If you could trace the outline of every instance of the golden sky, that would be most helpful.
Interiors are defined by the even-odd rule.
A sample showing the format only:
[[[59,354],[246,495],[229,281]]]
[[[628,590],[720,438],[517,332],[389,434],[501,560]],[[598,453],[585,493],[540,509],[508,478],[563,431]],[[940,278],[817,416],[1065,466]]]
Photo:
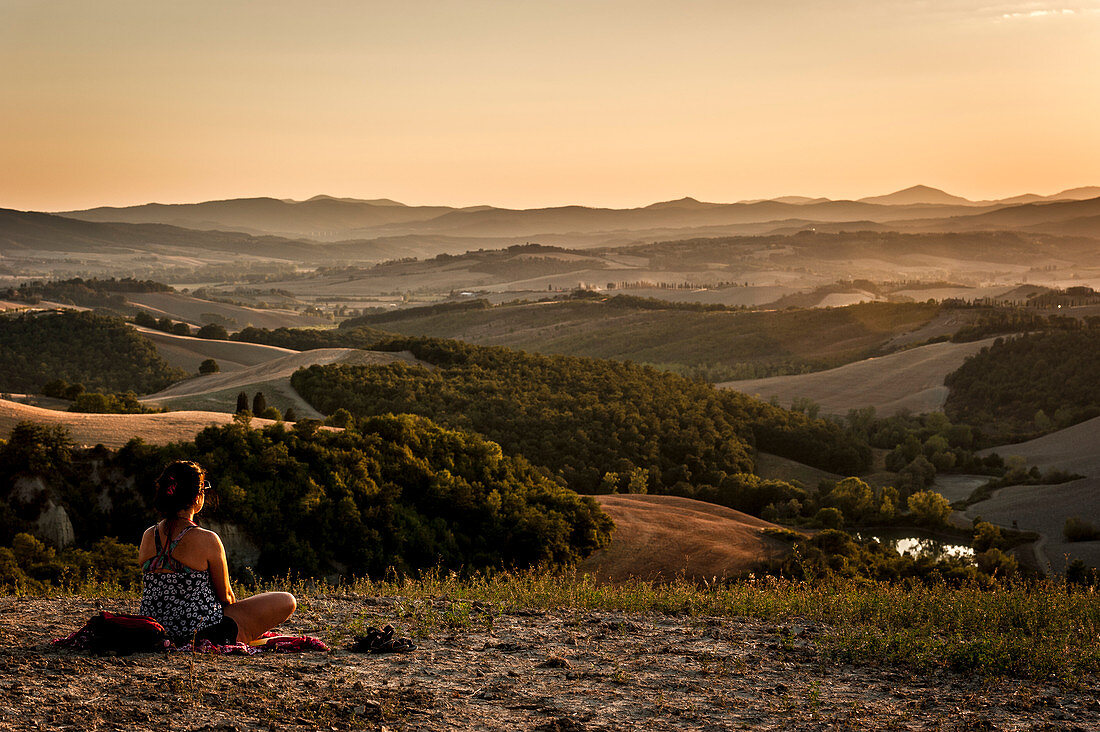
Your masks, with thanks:
[[[437,204],[530,207],[567,204],[632,206],[684,196],[720,201],[794,194],[839,198],[872,195],[922,183],[975,199],[1100,184],[1100,1],[892,0],[465,0],[264,0],[0,0],[0,208],[47,210],[265,195],[303,199],[319,193]]]

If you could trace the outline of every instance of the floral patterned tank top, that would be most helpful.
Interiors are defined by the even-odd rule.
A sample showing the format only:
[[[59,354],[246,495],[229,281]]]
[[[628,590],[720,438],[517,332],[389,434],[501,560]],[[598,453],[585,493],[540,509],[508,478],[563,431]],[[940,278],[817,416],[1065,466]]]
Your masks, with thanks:
[[[163,626],[173,643],[182,644],[189,642],[197,631],[220,622],[223,618],[223,607],[215,596],[209,572],[188,567],[172,557],[172,552],[181,540],[196,525],[190,524],[179,533],[174,541],[166,542],[162,550],[159,527],[154,528],[157,554],[143,564],[143,591],[140,614],[154,618]]]

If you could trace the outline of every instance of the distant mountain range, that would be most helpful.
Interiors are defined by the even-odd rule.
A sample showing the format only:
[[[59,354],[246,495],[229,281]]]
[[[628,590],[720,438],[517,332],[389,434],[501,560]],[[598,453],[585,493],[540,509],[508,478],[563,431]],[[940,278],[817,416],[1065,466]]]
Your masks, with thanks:
[[[628,210],[574,206],[534,209],[511,209],[492,207],[407,206],[391,199],[363,200],[318,196],[305,201],[253,198],[186,204],[161,204],[67,212],[61,215],[0,209],[0,254],[32,261],[36,252],[70,253],[93,252],[114,256],[151,252],[172,257],[200,250],[307,264],[356,263],[498,248],[528,241],[573,248],[616,247],[647,242],[744,235],[791,234],[806,230],[823,232],[890,231],[919,233],[997,231],[1093,238],[1100,244],[1100,187],[1075,188],[1050,196],[1025,195],[998,201],[970,201],[924,185],[856,201],[794,197],[723,204],[683,198]]]
[[[990,213],[1008,207],[1053,201],[1072,201],[1100,197],[1100,187],[1075,188],[1050,196],[1026,195],[999,201],[973,201],[926,186],[916,186],[892,193],[853,201],[791,196],[726,204],[684,198],[631,209],[613,209],[573,206],[531,209],[510,209],[487,206],[457,208],[445,206],[408,206],[390,199],[367,200],[319,196],[303,201],[257,198],[212,201],[189,204],[149,204],[121,208],[107,207],[59,213],[66,218],[97,222],[170,225],[192,229],[230,231],[317,241],[363,240],[383,237],[438,236],[478,239],[602,234],[640,237],[665,236],[686,228],[691,235],[705,235],[707,229],[722,228],[715,234],[756,233],[762,224],[773,223],[773,229],[814,222],[833,225],[849,222],[885,223],[927,221],[930,228],[938,229],[941,220]]]

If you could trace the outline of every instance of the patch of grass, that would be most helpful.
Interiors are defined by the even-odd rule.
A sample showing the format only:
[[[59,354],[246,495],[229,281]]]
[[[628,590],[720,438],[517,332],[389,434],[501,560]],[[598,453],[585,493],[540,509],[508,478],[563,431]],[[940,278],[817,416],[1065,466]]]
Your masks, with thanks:
[[[762,577],[733,582],[700,584],[681,580],[661,584],[636,580],[610,586],[574,572],[503,572],[465,576],[436,570],[414,578],[356,579],[338,587],[316,582],[285,582],[255,586],[255,592],[276,589],[292,591],[306,608],[310,597],[332,595],[392,598],[392,604],[372,608],[355,621],[359,625],[380,625],[389,620],[411,635],[422,637],[438,631],[463,632],[490,627],[501,614],[534,614],[557,611],[656,614],[714,618],[749,618],[771,623],[821,624],[813,640],[825,658],[858,664],[892,664],[923,672],[945,670],[988,677],[1021,677],[1073,683],[1084,675],[1100,673],[1100,596],[1093,590],[1079,590],[1061,581],[1049,580],[994,584],[991,590],[972,585],[953,587],[943,584],[892,583],[840,578],[808,582]],[[133,591],[116,593],[108,586],[69,587],[63,594],[133,596]]]
[[[818,640],[821,650],[834,660],[865,664],[892,663],[924,671],[941,669],[985,676],[1007,676],[1071,681],[1081,674],[1100,671],[1100,597],[1093,591],[1076,591],[1057,581],[1044,581],[996,585],[994,590],[940,585],[927,586],[838,579],[810,583],[764,578],[732,583],[701,585],[685,581],[661,584],[639,581],[603,586],[587,575],[534,572],[468,576],[435,572],[417,578],[383,582],[357,580],[348,588],[365,595],[397,595],[405,602],[428,602],[436,598],[487,604],[500,613],[537,610],[607,611],[726,617],[746,617],[772,622],[819,622],[827,627]]]

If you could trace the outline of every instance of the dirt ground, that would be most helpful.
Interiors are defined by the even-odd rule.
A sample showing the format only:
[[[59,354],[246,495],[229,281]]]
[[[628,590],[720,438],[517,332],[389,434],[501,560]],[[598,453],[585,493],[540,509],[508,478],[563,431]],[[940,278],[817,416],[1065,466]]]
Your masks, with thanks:
[[[440,730],[467,729],[567,731],[596,730],[1095,730],[1100,719],[1100,681],[1091,677],[1072,689],[1042,683],[1007,680],[982,681],[951,674],[919,675],[897,667],[835,665],[821,657],[815,640],[829,629],[811,624],[779,625],[736,619],[564,612],[499,614],[481,605],[464,627],[430,627],[410,654],[371,656],[340,650],[354,628],[399,617],[403,599],[332,596],[303,600],[285,631],[319,635],[336,649],[330,653],[278,654],[238,657],[145,654],[128,657],[99,657],[55,652],[46,643],[51,637],[69,632],[97,609],[94,600],[0,598],[0,725],[3,729],[138,730]],[[136,601],[107,601],[108,609],[135,611]]]

